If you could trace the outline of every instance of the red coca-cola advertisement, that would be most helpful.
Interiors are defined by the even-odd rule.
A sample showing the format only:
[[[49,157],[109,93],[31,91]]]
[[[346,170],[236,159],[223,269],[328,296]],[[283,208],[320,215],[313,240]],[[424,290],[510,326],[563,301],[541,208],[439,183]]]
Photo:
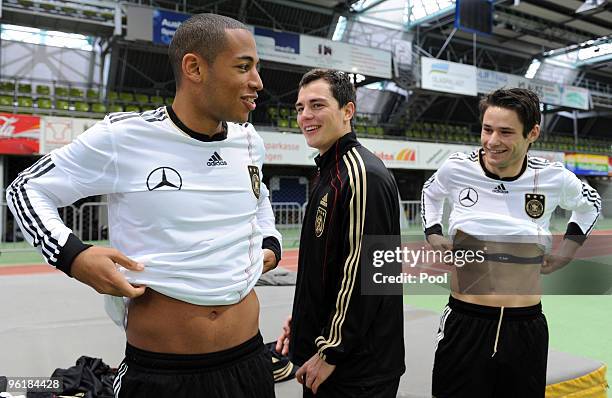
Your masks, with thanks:
[[[0,113],[0,154],[11,154],[26,155],[37,154],[39,151],[40,127],[40,117],[36,116],[4,113]]]

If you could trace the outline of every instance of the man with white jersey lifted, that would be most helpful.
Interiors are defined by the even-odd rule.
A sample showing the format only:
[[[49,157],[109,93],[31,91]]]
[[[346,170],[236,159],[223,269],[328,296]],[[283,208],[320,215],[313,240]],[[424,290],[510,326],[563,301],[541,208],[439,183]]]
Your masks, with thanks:
[[[245,25],[233,19],[212,14],[194,15],[179,27],[168,50],[177,88],[173,105],[142,113],[128,112],[110,114],[68,145],[49,154],[20,174],[7,191],[7,201],[28,241],[40,248],[47,262],[106,296],[107,311],[118,324],[126,327],[127,341],[126,356],[119,369],[114,386],[116,397],[274,397],[274,389],[270,358],[258,330],[259,303],[253,288],[261,273],[275,267],[281,256],[280,236],[274,225],[274,218],[261,172],[265,146],[251,124],[246,123],[262,85],[257,69],[258,59],[254,38]],[[63,224],[56,209],[85,196],[108,194],[110,238],[111,248],[85,245]]]
[[[451,296],[441,318],[434,361],[432,392],[436,398],[485,397],[545,397],[548,344],[548,330],[546,320],[542,312],[539,274],[553,272],[569,263],[592,229],[600,212],[601,202],[598,193],[561,164],[528,155],[529,146],[538,139],[540,132],[540,106],[538,96],[529,90],[514,88],[497,90],[480,101],[482,147],[468,155],[457,153],[450,156],[440,168],[424,185],[422,195],[422,220],[428,242],[437,250],[464,250],[481,251],[483,261],[453,267],[451,273]],[[551,236],[549,229],[551,215],[558,206],[573,211],[564,238],[554,255],[550,254]],[[452,203],[448,233],[453,242],[443,236],[442,227],[443,204],[446,199]]]

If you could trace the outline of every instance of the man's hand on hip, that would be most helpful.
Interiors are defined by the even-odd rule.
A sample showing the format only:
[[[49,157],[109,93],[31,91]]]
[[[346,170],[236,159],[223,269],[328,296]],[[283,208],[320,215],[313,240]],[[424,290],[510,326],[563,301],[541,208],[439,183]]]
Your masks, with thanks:
[[[116,264],[133,271],[142,271],[145,266],[132,260],[117,250],[112,248],[92,246],[78,254],[72,263],[71,272],[72,276],[81,282],[90,286],[99,293],[122,297],[134,298],[142,295],[145,291],[146,286],[132,286],[118,270]]]
[[[264,260],[263,269],[263,273],[265,273],[277,267],[276,257],[273,251],[269,249],[263,249]]]
[[[439,250],[444,251],[453,249],[453,243],[448,239],[442,235],[432,234],[427,236],[426,241],[431,245],[434,250]]]
[[[337,366],[326,363],[318,354],[314,354],[302,367],[300,367],[296,373],[297,381],[313,391],[315,395],[320,385],[332,374],[336,367]]]

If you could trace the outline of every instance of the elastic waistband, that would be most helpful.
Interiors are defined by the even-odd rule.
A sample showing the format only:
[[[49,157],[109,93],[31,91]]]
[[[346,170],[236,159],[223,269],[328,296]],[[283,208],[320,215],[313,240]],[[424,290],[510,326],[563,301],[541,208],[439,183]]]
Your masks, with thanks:
[[[161,353],[148,351],[137,348],[127,343],[125,355],[127,364],[158,370],[197,370],[202,371],[222,367],[230,366],[246,358],[259,353],[264,348],[263,339],[259,331],[255,336],[237,346],[224,350],[210,353],[200,354],[185,354]]]
[[[450,296],[448,306],[454,311],[464,314],[480,318],[484,318],[498,320],[500,316],[501,307],[485,306],[466,302]],[[541,302],[535,305],[526,307],[504,307],[503,317],[505,320],[520,319],[534,319],[542,314],[542,307]]]
[[[543,263],[544,257],[543,255],[531,257],[527,257],[517,256],[507,253],[485,253],[483,255],[484,259],[489,261],[513,264],[537,265],[541,265]]]

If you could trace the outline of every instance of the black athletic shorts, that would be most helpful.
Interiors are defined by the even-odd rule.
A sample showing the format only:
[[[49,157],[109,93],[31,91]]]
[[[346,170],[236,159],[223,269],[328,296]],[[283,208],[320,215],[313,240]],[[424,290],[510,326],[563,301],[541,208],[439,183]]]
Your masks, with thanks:
[[[263,343],[263,337],[259,334],[237,346],[226,350],[204,354],[176,354],[158,353],[141,350],[128,344],[126,348],[126,355],[118,370],[114,385],[115,398],[191,398],[195,397],[218,398],[275,398],[273,375],[270,355]]]
[[[390,398],[396,398],[400,380],[400,376],[385,382],[369,386],[342,384],[338,383],[333,380],[328,380],[321,384],[318,389],[315,396],[311,390],[304,386],[303,389],[303,398]]]
[[[543,398],[545,394],[548,347],[548,330],[547,323],[540,304],[528,307],[508,308],[494,307],[470,304],[451,297],[442,315],[438,332],[434,363],[432,383],[432,393],[435,398],[489,398]]]

